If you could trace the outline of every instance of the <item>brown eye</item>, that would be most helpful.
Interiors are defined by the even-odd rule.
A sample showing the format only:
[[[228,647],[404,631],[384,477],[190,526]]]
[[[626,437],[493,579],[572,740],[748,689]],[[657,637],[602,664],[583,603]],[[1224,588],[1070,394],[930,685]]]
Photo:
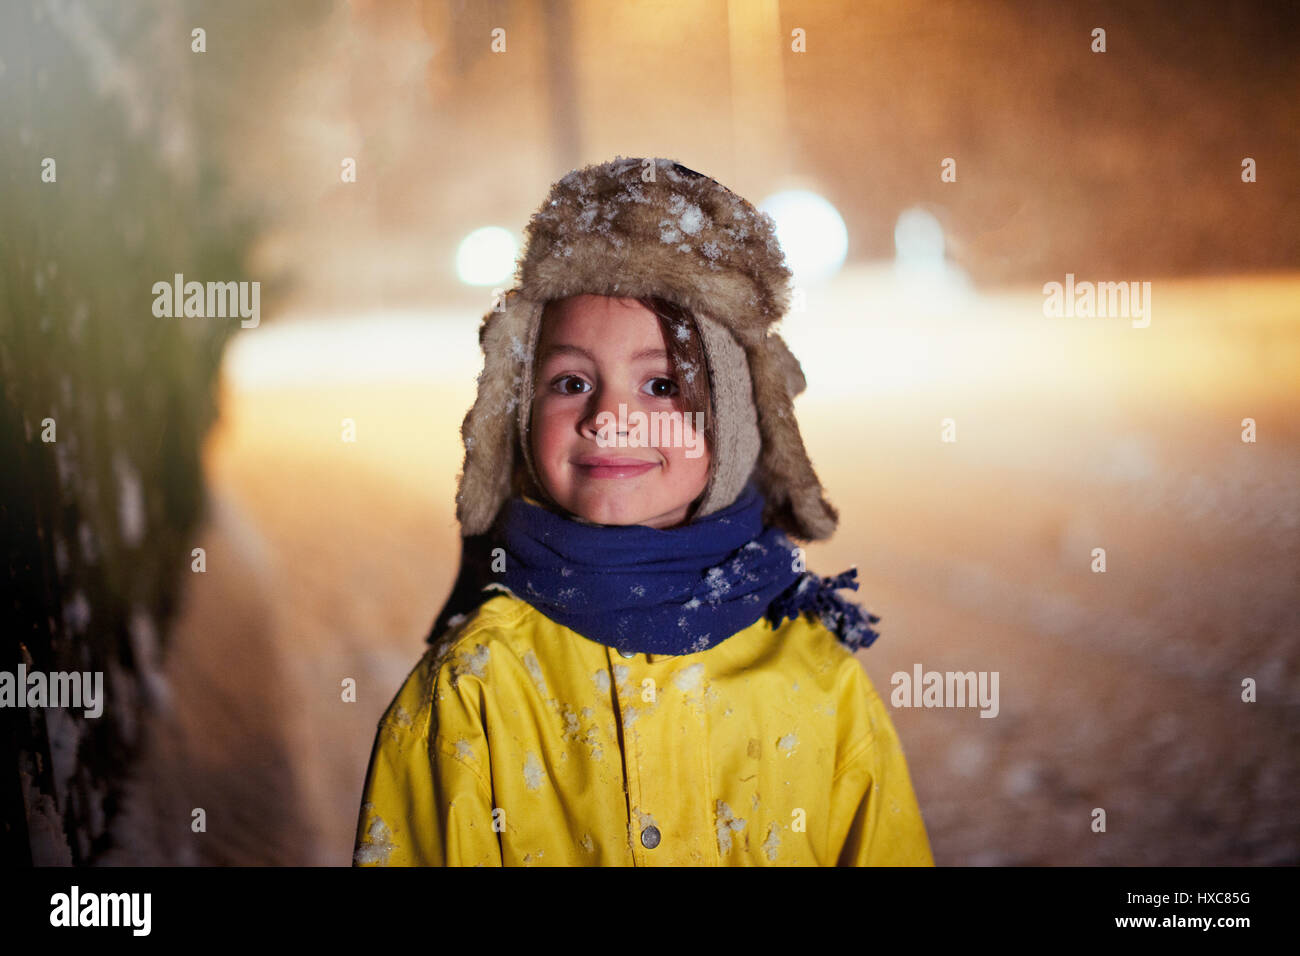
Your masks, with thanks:
[[[675,396],[679,390],[677,384],[671,379],[659,377],[651,380],[650,384],[651,394],[657,397],[666,398]]]
[[[585,386],[587,384],[581,379],[573,375],[566,375],[557,379],[552,383],[552,387],[561,393],[566,395],[583,394],[585,390],[573,391],[569,390],[568,383],[575,382]]]

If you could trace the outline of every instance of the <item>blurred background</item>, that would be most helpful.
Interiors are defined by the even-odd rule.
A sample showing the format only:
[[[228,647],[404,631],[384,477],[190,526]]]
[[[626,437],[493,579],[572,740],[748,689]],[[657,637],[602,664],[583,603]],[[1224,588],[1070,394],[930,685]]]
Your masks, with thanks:
[[[712,176],[773,214],[796,279],[796,306],[780,327],[809,379],[795,406],[814,465],[843,520],[833,541],[809,547],[809,567],[830,576],[854,563],[882,639],[858,657],[883,697],[898,669],[999,671],[1001,711],[902,709],[893,711],[939,865],[1300,864],[1300,394],[1300,14],[1294,4],[788,1],[423,0],[283,3],[19,0],[0,6],[0,508],[5,669],[104,670],[107,704],[99,720],[64,710],[4,708],[4,858],[17,863],[348,864],[375,723],[417,658],[457,574],[459,423],[474,399],[479,321],[509,280],[524,225],[553,182],[575,167],[620,156],[667,156]],[[261,282],[260,320],[155,317],[153,285],[185,280]],[[1074,281],[1151,283],[1146,318],[1044,315],[1044,285]]]

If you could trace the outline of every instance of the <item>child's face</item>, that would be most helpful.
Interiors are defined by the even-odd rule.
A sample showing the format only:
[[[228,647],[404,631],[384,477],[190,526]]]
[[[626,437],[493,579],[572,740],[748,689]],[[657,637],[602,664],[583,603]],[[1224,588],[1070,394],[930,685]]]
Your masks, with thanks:
[[[546,492],[565,510],[593,524],[670,528],[685,521],[690,505],[707,484],[711,455],[692,409],[684,408],[677,383],[670,377],[670,365],[660,324],[654,313],[635,300],[583,294],[558,302],[540,330],[530,428],[531,454]],[[646,441],[658,444],[628,447],[639,412],[645,422],[664,421],[673,411],[681,421],[680,441],[671,441],[668,429],[646,427]],[[621,428],[626,431],[616,447],[597,441],[617,437]],[[616,424],[622,402],[626,424]]]

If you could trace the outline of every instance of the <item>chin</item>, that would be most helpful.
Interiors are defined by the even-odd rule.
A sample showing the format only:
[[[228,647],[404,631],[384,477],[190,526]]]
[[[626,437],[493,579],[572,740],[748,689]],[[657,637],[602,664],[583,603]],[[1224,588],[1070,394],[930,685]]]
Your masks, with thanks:
[[[654,518],[659,514],[652,489],[638,480],[577,481],[570,485],[564,499],[557,499],[566,510],[591,523],[605,525],[635,525]]]
[[[654,513],[646,513],[646,502],[644,496],[640,494],[612,490],[610,491],[597,491],[578,495],[571,510],[589,522],[607,525],[633,525],[655,517]]]
[[[567,480],[550,483],[564,489],[564,497],[551,496],[567,511],[592,524],[619,526],[644,524],[671,513],[678,516],[667,526],[679,525],[690,513],[692,504],[703,490],[703,483],[692,497],[683,503],[672,487],[662,487],[662,472],[657,470],[632,479],[587,479],[577,475],[564,474]]]

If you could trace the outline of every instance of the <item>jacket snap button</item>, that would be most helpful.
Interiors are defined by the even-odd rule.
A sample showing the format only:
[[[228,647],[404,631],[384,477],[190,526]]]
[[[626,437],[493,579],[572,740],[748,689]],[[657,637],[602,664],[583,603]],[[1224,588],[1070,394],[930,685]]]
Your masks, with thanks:
[[[620,656],[626,659],[630,659],[636,656],[636,652],[634,651],[620,650],[619,652]]]
[[[654,849],[659,845],[661,837],[660,832],[657,827],[652,825],[644,828],[641,833],[641,842],[646,849]]]

